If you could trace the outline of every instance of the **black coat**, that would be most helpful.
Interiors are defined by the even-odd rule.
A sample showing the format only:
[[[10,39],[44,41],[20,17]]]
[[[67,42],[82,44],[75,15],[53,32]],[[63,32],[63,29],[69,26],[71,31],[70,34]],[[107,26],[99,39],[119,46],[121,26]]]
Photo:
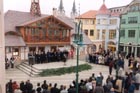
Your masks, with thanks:
[[[58,88],[53,87],[51,90],[51,93],[59,93],[60,92]]]
[[[25,86],[24,82],[21,82],[20,85],[20,89],[23,93],[25,90]]]

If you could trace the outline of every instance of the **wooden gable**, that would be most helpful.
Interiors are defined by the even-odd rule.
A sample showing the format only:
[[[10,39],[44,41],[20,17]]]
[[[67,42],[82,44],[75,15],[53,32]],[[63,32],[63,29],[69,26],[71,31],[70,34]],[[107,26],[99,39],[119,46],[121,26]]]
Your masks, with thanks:
[[[67,43],[65,44],[70,44],[70,32],[72,28],[72,27],[55,17],[53,16],[47,16],[49,17],[45,17],[41,19],[34,21],[27,22],[27,23],[20,27],[20,32],[21,32],[24,39],[26,43],[30,43],[35,44],[35,43],[40,44],[59,44],[59,43],[63,44]]]
[[[49,25],[47,26],[58,27],[62,27],[68,29],[73,29],[73,28],[64,22],[60,20],[52,15],[38,20],[36,20],[34,22],[34,20],[27,23],[23,25],[24,27],[28,26],[37,27],[44,27],[46,24],[46,26]]]

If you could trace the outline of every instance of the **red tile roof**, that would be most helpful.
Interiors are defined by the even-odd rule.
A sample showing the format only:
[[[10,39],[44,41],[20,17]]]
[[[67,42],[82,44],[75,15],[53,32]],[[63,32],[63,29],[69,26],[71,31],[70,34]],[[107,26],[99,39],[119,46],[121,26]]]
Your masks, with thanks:
[[[90,11],[86,12],[76,18],[96,18],[96,15],[97,11],[95,10],[88,10]]]
[[[108,14],[109,14],[109,10],[107,8],[105,4],[103,4],[100,8],[98,12],[96,13],[99,14],[103,14],[101,15]]]

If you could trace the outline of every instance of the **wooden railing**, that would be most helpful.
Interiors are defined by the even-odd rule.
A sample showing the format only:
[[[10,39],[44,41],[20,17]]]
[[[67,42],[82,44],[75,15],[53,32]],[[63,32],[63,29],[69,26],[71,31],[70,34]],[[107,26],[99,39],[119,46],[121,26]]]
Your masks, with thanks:
[[[70,37],[66,37],[54,36],[47,37],[47,36],[42,37],[38,36],[26,36],[25,39],[26,42],[37,42],[35,43],[40,42],[70,42]]]

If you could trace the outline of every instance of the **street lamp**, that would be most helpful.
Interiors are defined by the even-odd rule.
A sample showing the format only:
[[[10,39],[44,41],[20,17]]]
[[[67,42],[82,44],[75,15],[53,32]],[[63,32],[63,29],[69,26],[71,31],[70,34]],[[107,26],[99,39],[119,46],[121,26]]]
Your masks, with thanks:
[[[78,93],[78,81],[79,77],[78,79],[79,75],[78,73],[79,67],[79,47],[82,45],[83,41],[82,27],[82,25],[83,25],[81,20],[77,23],[75,23],[75,28],[74,41],[73,41],[77,46],[77,59],[76,72],[76,93]]]
[[[118,52],[117,50],[118,54],[117,52],[118,56],[118,60],[116,66],[116,77],[118,77],[118,73],[119,69],[118,62],[120,60],[119,55],[120,57],[120,44],[121,32],[120,33],[121,25],[121,20],[120,22],[119,25],[119,27],[117,27],[118,33]],[[120,21],[121,19],[122,18],[120,14],[120,19]]]

